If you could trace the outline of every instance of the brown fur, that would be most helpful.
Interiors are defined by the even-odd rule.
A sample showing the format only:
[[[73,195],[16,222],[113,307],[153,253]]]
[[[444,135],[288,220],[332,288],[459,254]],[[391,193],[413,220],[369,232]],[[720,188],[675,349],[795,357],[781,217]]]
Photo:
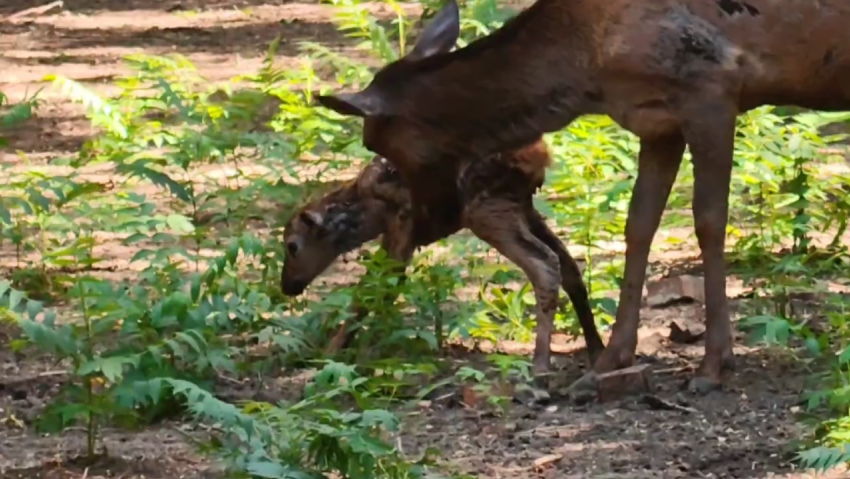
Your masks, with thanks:
[[[466,227],[520,267],[533,285],[538,304],[536,357],[538,362],[549,363],[550,345],[559,287],[563,286],[576,309],[590,355],[594,359],[603,349],[588,302],[588,296],[577,265],[557,236],[550,230],[532,204],[533,195],[542,184],[550,159],[545,143],[540,141],[507,155],[497,155],[482,161],[463,165],[454,181],[440,189],[443,195],[417,209],[413,209],[409,192],[389,162],[376,156],[355,179],[303,207],[285,226],[284,238],[288,252],[282,270],[281,289],[288,295],[299,295],[333,260],[363,243],[382,235],[382,246],[390,256],[406,266],[416,248],[428,245]],[[339,349],[349,342],[352,336],[341,331],[332,339],[331,350]]]
[[[696,392],[707,392],[722,385],[722,371],[734,368],[729,310],[725,289],[724,250],[736,115],[761,105],[786,104],[825,110],[850,109],[850,2],[840,0],[539,0],[491,35],[450,53],[460,31],[457,4],[451,0],[426,27],[411,54],[382,68],[364,91],[318,98],[322,104],[341,113],[364,117],[364,144],[393,163],[411,189],[414,204],[440,192],[420,187],[454,172],[462,158],[470,161],[529,142],[543,133],[559,130],[583,114],[606,114],[641,138],[639,173],[631,201],[626,230],[626,267],[613,333],[605,351],[595,365],[596,372],[606,372],[633,364],[641,300],[649,251],[687,143],[692,153],[695,177],[693,213],[705,270],[706,324],[705,356],[689,386]]]

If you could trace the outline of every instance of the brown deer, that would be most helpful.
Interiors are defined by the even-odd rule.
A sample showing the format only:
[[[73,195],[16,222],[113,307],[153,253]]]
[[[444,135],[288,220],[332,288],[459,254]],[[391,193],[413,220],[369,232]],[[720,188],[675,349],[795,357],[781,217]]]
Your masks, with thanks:
[[[625,272],[612,336],[594,368],[599,373],[630,366],[634,361],[642,291],[649,251],[687,144],[693,156],[695,180],[693,203],[695,228],[704,263],[706,323],[705,355],[688,388],[702,395],[722,385],[723,371],[734,369],[733,341],[725,285],[724,244],[737,114],[765,104],[783,104],[823,110],[850,109],[850,1],[839,0],[539,0],[490,35],[451,52],[459,34],[459,12],[455,0],[450,0],[421,33],[412,52],[380,69],[363,91],[319,97],[319,103],[340,113],[364,118],[364,146],[392,162],[411,191],[414,205],[431,195],[429,175],[456,168],[461,159],[468,161],[531,142],[544,133],[559,130],[583,114],[606,114],[640,138],[639,171],[631,200],[625,234],[627,246]]]
[[[302,207],[284,226],[286,253],[281,276],[281,290],[288,295],[298,295],[339,256],[379,236],[388,255],[403,265],[396,273],[402,276],[415,250],[467,228],[521,268],[532,283],[537,301],[537,316],[535,358],[549,363],[550,343],[558,300],[559,287],[563,287],[576,310],[591,360],[599,356],[604,346],[596,328],[579,268],[564,246],[532,204],[533,195],[542,184],[550,159],[545,143],[540,139],[530,145],[505,155],[495,155],[481,161],[468,163],[454,178],[444,178],[448,185],[417,215],[412,213],[410,193],[391,164],[378,155],[352,180]],[[343,325],[331,342],[329,351],[334,352],[350,342],[354,329]],[[364,312],[355,307],[355,317],[362,317]]]

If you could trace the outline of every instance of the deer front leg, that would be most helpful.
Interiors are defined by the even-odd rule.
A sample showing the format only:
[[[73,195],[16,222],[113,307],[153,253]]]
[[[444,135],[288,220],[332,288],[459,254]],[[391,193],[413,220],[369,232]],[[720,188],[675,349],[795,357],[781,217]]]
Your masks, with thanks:
[[[560,239],[546,224],[544,218],[534,208],[526,215],[532,233],[558,256],[560,268],[561,284],[576,311],[586,344],[587,352],[592,363],[597,359],[604,349],[604,345],[596,327],[592,310],[589,305],[588,292],[577,264]]]
[[[693,210],[696,233],[703,260],[706,322],[705,349],[704,357],[693,379],[689,381],[688,388],[693,392],[704,394],[722,386],[721,373],[734,368],[733,342],[726,289],[726,279],[724,255],[731,175],[733,163],[735,120],[736,113],[733,107],[711,104],[691,111],[684,129],[685,137],[691,149],[694,168],[694,183]]]
[[[598,373],[608,372],[633,365],[637,339],[642,293],[651,244],[657,230],[681,161],[685,146],[684,138],[679,134],[667,137],[641,141],[637,180],[631,197],[625,231],[626,247],[625,269],[615,321],[607,346],[593,368]]]
[[[389,273],[398,276],[401,284],[406,280],[405,270],[411,259],[415,246],[413,235],[413,223],[407,214],[400,212],[389,219],[382,240],[381,247],[387,252],[387,256],[399,262]],[[331,340],[326,352],[332,355],[349,346],[356,335],[357,326],[368,313],[364,306],[353,304],[354,316],[350,324],[342,322]],[[386,297],[385,301],[394,301],[395,298]]]
[[[464,215],[465,224],[477,237],[486,242],[523,270],[534,288],[537,303],[536,338],[533,360],[533,370],[535,375],[545,374],[549,370],[551,341],[561,279],[559,259],[556,253],[531,232],[526,215],[521,205],[509,201],[490,198],[481,201],[474,201],[465,208]]]
[[[340,351],[349,347],[354,338],[356,333],[354,329],[349,329],[347,321],[343,321],[339,326],[336,331],[325,351],[327,355],[334,356]],[[367,313],[366,309],[356,304],[352,304],[353,316],[352,325],[358,324]]]

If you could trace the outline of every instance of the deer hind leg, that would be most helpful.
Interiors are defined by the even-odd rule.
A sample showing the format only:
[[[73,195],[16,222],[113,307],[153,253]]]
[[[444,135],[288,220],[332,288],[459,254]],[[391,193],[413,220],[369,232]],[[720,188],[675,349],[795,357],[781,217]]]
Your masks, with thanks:
[[[400,284],[406,280],[405,270],[411,259],[416,246],[413,235],[413,222],[407,213],[400,212],[389,219],[386,230],[382,239],[381,247],[387,252],[387,256],[399,262],[389,273],[399,277]],[[328,355],[334,355],[343,349],[349,347],[355,337],[359,325],[368,312],[364,307],[355,304],[351,306],[354,311],[353,318],[350,322],[342,322],[325,350]],[[388,302],[396,299],[387,296],[383,299]]]
[[[490,197],[470,202],[464,209],[464,223],[477,237],[486,242],[523,270],[533,286],[537,304],[537,313],[536,340],[533,361],[533,370],[536,375],[544,374],[549,370],[551,337],[554,326],[554,317],[557,307],[559,289],[561,281],[559,260],[557,254],[534,234],[532,233],[524,206],[517,202]]]
[[[560,268],[561,284],[576,311],[586,344],[588,354],[592,363],[596,360],[604,349],[604,345],[596,327],[592,310],[589,304],[588,293],[577,264],[566,248],[564,244],[552,230],[547,226],[543,217],[533,208],[527,215],[527,220],[531,231],[534,235],[557,255]]]
[[[685,146],[683,137],[678,133],[672,136],[649,140],[641,140],[638,175],[630,202],[625,232],[626,242],[625,271],[615,321],[608,344],[594,366],[596,373],[608,372],[633,365],[636,347],[642,292],[651,244],[657,230],[681,161]]]
[[[703,257],[706,320],[705,355],[693,379],[689,381],[688,387],[693,392],[704,394],[722,386],[721,374],[725,371],[734,369],[733,343],[726,288],[726,279],[724,255],[731,175],[732,170],[735,128],[735,109],[723,104],[712,104],[690,110],[684,129],[684,135],[692,151],[694,170],[694,186],[693,209],[697,239]]]

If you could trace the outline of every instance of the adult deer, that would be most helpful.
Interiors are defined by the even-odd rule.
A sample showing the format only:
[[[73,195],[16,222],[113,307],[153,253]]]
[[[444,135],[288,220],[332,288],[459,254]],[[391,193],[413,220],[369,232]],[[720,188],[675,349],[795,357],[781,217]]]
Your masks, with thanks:
[[[705,274],[706,341],[704,357],[688,387],[702,394],[722,385],[722,372],[734,368],[729,310],[725,290],[724,250],[736,115],[764,104],[790,104],[824,111],[850,108],[850,1],[834,0],[539,0],[490,35],[451,52],[459,34],[459,13],[455,0],[450,0],[422,32],[412,52],[381,69],[363,91],[320,97],[319,103],[340,113],[364,117],[364,145],[394,163],[416,199],[428,194],[427,172],[530,142],[540,134],[559,130],[583,114],[606,114],[640,138],[639,172],[631,199],[626,229],[626,265],[615,324],[607,347],[593,368],[601,373],[629,366],[634,362],[642,290],[650,248],[687,143],[693,156],[695,182],[693,213]],[[534,364],[538,372],[549,365]]]

